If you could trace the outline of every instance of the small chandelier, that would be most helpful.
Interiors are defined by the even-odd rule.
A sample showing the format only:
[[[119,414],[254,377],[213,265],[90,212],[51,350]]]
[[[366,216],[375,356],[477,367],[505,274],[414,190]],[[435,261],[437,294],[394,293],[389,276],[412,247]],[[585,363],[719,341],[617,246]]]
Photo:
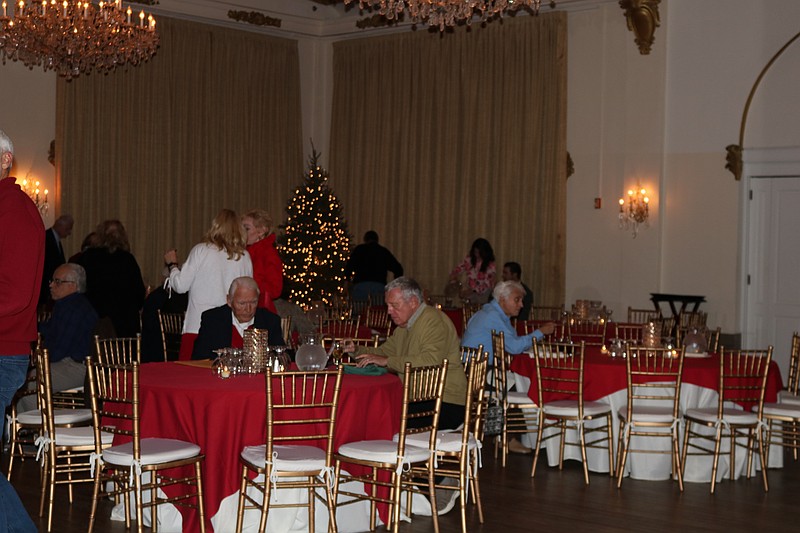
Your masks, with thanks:
[[[631,189],[627,191],[627,205],[624,198],[619,198],[619,228],[627,230],[632,228],[633,238],[636,238],[640,224],[649,227],[649,198],[645,189],[638,186],[636,189]]]
[[[521,8],[527,8],[537,16],[541,5],[541,0],[358,0],[360,9],[367,7],[377,9],[379,14],[391,21],[399,16],[403,11],[407,11],[410,19],[414,23],[424,23],[432,27],[438,27],[441,32],[447,27],[455,26],[461,23],[469,24],[476,15],[484,22],[496,16],[502,16],[505,12],[515,11]],[[350,4],[356,0],[345,0],[345,4]],[[554,7],[555,1],[551,0],[550,5]]]
[[[29,196],[36,206],[43,219],[49,210],[48,196],[49,191],[47,189],[41,190],[41,183],[37,180],[33,180],[23,179],[19,185],[23,191]]]
[[[62,0],[20,1],[9,4],[6,0],[2,0],[2,15],[0,19],[0,49],[4,64],[7,59],[22,62],[31,69],[35,66],[41,66],[45,71],[52,70],[69,80],[83,73],[94,71],[106,73],[122,65],[137,65],[153,56],[160,40],[155,30],[156,20],[142,11],[138,14],[138,21],[132,21],[133,10],[130,6],[124,11],[121,0],[101,1],[96,5],[89,1]]]

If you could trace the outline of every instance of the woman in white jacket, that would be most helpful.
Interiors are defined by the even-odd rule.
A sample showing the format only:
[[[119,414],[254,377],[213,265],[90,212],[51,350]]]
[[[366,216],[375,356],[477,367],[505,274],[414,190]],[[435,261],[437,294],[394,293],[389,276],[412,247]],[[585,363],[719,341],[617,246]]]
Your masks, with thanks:
[[[240,276],[252,276],[253,272],[251,259],[246,249],[246,238],[238,216],[232,209],[222,209],[214,219],[210,228],[201,243],[192,248],[184,264],[179,266],[176,249],[165,252],[164,259],[169,269],[169,283],[172,290],[181,293],[189,292],[188,305],[185,317],[179,360],[190,360],[194,342],[200,327],[201,315],[206,310],[225,304],[228,290],[232,281]]]

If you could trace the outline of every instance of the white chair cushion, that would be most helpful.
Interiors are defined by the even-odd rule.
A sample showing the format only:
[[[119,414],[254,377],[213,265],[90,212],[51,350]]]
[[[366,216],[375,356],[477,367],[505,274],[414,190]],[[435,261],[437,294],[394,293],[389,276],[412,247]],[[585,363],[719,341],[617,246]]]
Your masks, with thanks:
[[[574,417],[578,415],[578,401],[574,400],[560,400],[546,403],[543,409],[547,415],[570,417]],[[584,416],[589,417],[593,417],[607,413],[611,411],[610,405],[598,402],[584,402]]]
[[[634,406],[632,413],[632,420],[635,422],[664,423],[671,423],[674,421],[672,407],[644,406]],[[621,408],[618,412],[619,418],[624,421],[627,419],[627,408]]]
[[[94,430],[92,426],[83,426],[83,427],[56,429],[56,437],[55,444],[58,446],[79,446],[94,445]],[[101,432],[101,441],[103,445],[111,445],[113,442],[114,434],[106,432]]]
[[[317,447],[296,445],[279,445],[272,448],[277,455],[273,460],[273,469],[279,471],[303,472],[310,471],[321,471],[326,467],[325,460],[325,451]],[[249,463],[263,468],[265,462],[265,457],[266,445],[244,447],[240,456]]]
[[[169,462],[191,458],[201,454],[201,450],[198,445],[180,440],[157,438],[141,439],[141,465],[161,464]],[[103,451],[102,458],[104,462],[119,466],[130,466],[133,462],[133,446],[130,442],[125,444],[114,446]]]
[[[511,391],[507,393],[508,402],[512,404],[526,404],[535,405],[535,402],[525,393]]]
[[[461,431],[439,431],[437,437],[436,450],[441,452],[452,453],[461,451],[462,435]],[[428,448],[428,441],[429,435],[427,432],[407,436],[406,443],[417,447],[424,448]],[[468,437],[468,449],[472,450],[477,446],[477,442],[471,432]],[[393,440],[397,440],[398,436],[396,434]]]
[[[66,425],[91,421],[92,417],[91,410],[87,409],[57,409],[53,412],[55,425]],[[18,414],[17,419],[19,423],[30,425],[41,425],[41,411],[37,409],[24,412]]]
[[[342,445],[338,450],[338,454],[347,457],[355,459],[386,463],[395,463],[397,460],[397,443],[389,440],[369,440],[355,442]],[[406,462],[413,463],[428,461],[430,454],[426,444],[424,448],[411,445],[406,445],[404,458]]]
[[[763,407],[763,414],[788,418],[800,418],[800,404],[782,403],[765,403]],[[753,406],[753,410],[757,410],[757,406]]]
[[[755,425],[759,422],[756,414],[750,413],[742,410],[730,409],[723,409],[723,419],[731,424],[742,425]],[[713,423],[717,421],[717,408],[704,408],[702,409],[690,409],[685,412],[685,417],[708,423]]]

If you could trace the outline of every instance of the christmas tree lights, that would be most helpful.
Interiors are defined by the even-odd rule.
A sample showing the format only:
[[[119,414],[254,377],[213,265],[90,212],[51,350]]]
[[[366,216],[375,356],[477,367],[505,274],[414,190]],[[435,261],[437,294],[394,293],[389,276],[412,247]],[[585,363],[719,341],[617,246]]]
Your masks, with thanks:
[[[279,250],[283,258],[285,284],[289,287],[291,301],[307,309],[317,300],[329,305],[344,291],[346,281],[345,266],[349,256],[351,239],[341,205],[327,183],[329,173],[318,164],[319,155],[314,149],[309,159],[309,167],[302,185],[296,188],[286,208],[287,218],[284,225],[285,239]]]

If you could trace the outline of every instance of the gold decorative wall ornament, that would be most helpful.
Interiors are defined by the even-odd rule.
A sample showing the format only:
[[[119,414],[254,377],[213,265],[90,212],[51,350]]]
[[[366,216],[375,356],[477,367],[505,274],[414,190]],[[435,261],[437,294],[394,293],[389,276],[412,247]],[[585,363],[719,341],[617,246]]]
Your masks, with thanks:
[[[635,37],[635,42],[639,49],[641,55],[649,55],[654,39],[655,29],[660,26],[660,18],[658,8],[659,0],[619,0],[620,7],[625,11],[624,16],[626,17],[628,29],[634,33]]]
[[[272,17],[256,11],[229,10],[227,15],[230,19],[254,25],[263,26],[272,26],[280,28],[282,21],[281,19]]]
[[[731,172],[737,181],[742,178],[743,164],[742,155],[744,147],[744,136],[748,112],[755,93],[761,81],[768,70],[784,51],[800,37],[799,32],[783,45],[769,61],[762,70],[756,80],[748,96],[743,113],[740,127],[739,140],[739,144],[731,144],[726,147],[726,163],[725,168]]]

